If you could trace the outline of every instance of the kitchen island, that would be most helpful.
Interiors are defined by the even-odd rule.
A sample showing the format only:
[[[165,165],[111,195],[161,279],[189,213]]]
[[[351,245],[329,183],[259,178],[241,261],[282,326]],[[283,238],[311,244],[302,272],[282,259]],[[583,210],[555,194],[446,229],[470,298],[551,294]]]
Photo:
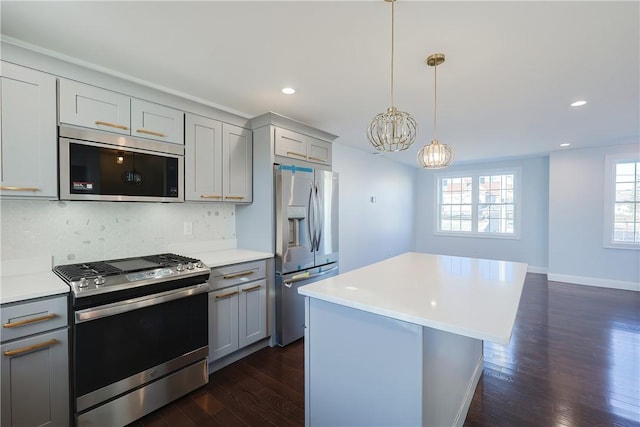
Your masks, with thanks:
[[[509,344],[528,266],[522,263],[418,253],[406,253],[383,261],[302,287],[298,291],[306,297],[305,362],[305,417],[307,426],[372,426],[376,425],[413,426],[459,426],[463,424],[483,367],[483,339],[504,345]]]

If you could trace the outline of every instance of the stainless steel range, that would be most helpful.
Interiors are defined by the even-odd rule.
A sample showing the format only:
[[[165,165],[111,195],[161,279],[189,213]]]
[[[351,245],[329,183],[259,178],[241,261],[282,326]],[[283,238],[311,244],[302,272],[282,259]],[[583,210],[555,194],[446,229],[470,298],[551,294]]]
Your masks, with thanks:
[[[53,271],[70,285],[73,315],[72,340],[73,385],[75,422],[77,426],[123,426],[208,382],[207,360],[208,350],[208,278],[211,270],[199,260],[173,254],[161,254],[149,256],[55,266]]]

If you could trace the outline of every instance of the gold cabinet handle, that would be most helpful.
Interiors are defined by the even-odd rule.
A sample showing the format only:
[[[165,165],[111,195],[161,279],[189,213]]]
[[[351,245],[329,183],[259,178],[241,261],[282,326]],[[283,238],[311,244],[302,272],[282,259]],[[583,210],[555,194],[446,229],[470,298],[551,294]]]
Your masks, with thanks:
[[[31,187],[27,187],[7,186],[2,186],[1,185],[0,190],[11,191],[27,191],[36,192],[41,190],[39,188]]]
[[[15,322],[7,323],[3,324],[3,328],[12,328],[22,326],[36,322],[45,321],[53,319],[58,316],[54,313],[48,315],[29,319],[24,320]]]
[[[52,339],[45,342],[13,350],[5,351],[3,355],[8,357],[17,355],[25,353],[42,348],[48,347],[58,342],[56,339]]]
[[[326,164],[327,160],[321,158],[313,157],[309,157],[310,160],[320,161],[321,162],[325,162]]]
[[[219,195],[212,195],[202,194],[204,195],[200,195],[200,198],[207,199],[220,199],[223,197]]]
[[[225,199],[236,200],[242,200],[246,197],[242,196],[225,196]]]
[[[138,133],[142,133],[160,137],[166,137],[166,135],[162,133],[148,130],[144,129],[137,129],[136,132]]]
[[[95,121],[95,124],[98,125],[106,126],[124,130],[128,130],[130,129],[126,126],[112,123],[103,121]]]
[[[304,158],[307,158],[307,156],[303,154],[295,152],[287,151],[287,155],[292,155]]]
[[[250,288],[242,289],[243,292],[250,292],[259,289],[263,288],[262,287],[261,285],[257,285]]]
[[[245,272],[234,273],[236,274],[225,275],[224,274],[223,279],[230,279],[240,277],[248,276],[254,274],[254,271],[243,271]]]
[[[238,294],[238,291],[235,291],[221,295],[217,295],[216,298],[217,299],[222,299],[230,297]]]

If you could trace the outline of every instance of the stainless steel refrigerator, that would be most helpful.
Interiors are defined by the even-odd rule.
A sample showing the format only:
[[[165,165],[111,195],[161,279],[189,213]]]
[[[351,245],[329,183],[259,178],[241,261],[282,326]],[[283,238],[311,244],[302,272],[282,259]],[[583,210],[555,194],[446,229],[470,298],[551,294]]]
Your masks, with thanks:
[[[276,278],[276,340],[279,345],[284,346],[304,336],[305,311],[304,297],[298,294],[298,287],[338,274],[338,174],[334,172],[291,165],[274,165],[275,180],[276,256],[275,262]]]

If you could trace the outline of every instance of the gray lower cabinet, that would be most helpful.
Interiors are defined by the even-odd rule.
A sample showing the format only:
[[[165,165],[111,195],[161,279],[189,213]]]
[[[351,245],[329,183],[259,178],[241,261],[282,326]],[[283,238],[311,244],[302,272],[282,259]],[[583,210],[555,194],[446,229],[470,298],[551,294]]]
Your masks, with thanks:
[[[67,320],[67,300],[65,295],[60,297],[32,300],[22,303],[2,305],[2,342],[0,346],[1,356],[1,414],[0,423],[3,427],[70,426],[69,383],[69,332]]]
[[[209,294],[209,362],[219,359],[255,342],[267,337],[267,282],[265,276],[265,261],[255,261],[216,268],[212,269],[210,285],[213,290]]]

